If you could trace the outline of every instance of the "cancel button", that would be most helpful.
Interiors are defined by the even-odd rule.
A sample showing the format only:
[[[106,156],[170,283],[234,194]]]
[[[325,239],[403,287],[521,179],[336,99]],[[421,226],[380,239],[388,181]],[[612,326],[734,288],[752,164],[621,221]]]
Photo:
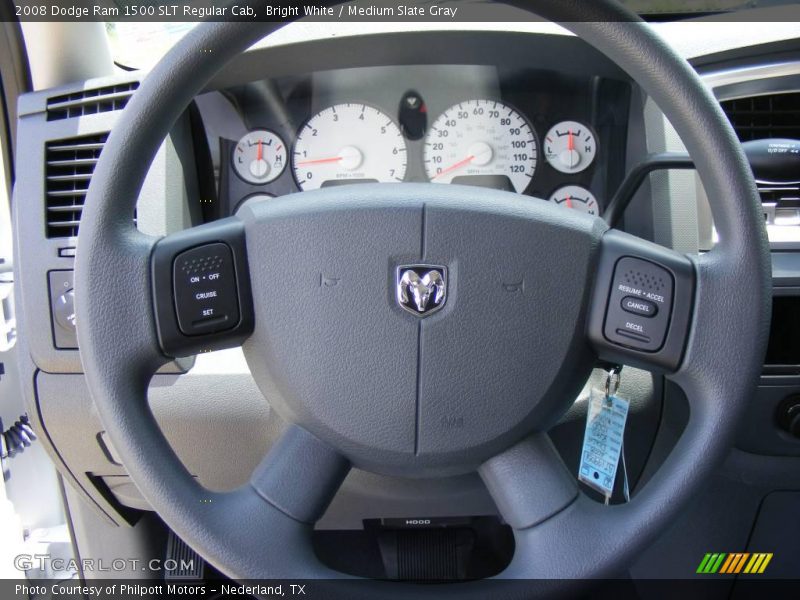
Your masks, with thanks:
[[[622,299],[621,304],[622,309],[626,312],[647,317],[652,317],[656,315],[658,309],[655,303],[633,296],[627,296]]]

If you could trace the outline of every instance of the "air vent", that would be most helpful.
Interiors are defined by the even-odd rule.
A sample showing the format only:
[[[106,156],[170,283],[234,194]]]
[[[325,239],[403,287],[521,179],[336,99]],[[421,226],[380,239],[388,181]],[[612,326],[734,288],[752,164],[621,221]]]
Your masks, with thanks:
[[[50,98],[47,102],[47,121],[59,120],[93,114],[114,111],[123,109],[140,83],[135,81],[127,83],[82,91]]]
[[[89,183],[99,156],[108,135],[108,133],[48,142],[46,146],[45,159],[46,229],[48,238],[71,237],[77,236],[79,223]]]
[[[790,92],[756,96],[720,102],[722,107],[742,142],[768,138],[781,138],[800,139],[800,92]]]

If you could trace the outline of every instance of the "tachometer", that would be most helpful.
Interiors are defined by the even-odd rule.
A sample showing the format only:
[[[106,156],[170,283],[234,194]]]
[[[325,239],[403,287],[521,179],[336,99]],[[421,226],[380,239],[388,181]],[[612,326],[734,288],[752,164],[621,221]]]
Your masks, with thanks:
[[[424,158],[426,173],[431,182],[472,184],[523,192],[533,176],[537,162],[537,142],[533,129],[521,114],[504,103],[492,100],[478,99],[462,102],[448,109],[432,124],[425,141]]]
[[[376,108],[360,103],[349,103],[332,106],[313,116],[298,133],[293,154],[293,168],[298,186],[305,191],[338,184],[364,182],[401,182],[405,177],[407,162],[405,141],[399,128],[391,118]]]

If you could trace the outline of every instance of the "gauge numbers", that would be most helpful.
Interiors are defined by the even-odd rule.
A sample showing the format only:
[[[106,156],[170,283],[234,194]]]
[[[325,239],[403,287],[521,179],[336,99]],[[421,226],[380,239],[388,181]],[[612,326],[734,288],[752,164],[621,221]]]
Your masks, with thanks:
[[[233,151],[232,161],[235,172],[246,182],[257,185],[262,185],[275,180],[283,171],[286,165],[287,157],[287,151],[283,140],[273,132],[263,129],[257,129],[247,133],[238,141]]]
[[[304,191],[339,184],[362,182],[400,182],[404,179],[407,165],[406,146],[402,133],[392,119],[378,109],[362,103],[349,103],[332,106],[314,115],[298,132],[293,155],[293,168],[298,186]]]
[[[450,108],[437,118],[431,127],[425,141],[424,156],[425,171],[430,181],[436,183],[461,183],[497,187],[521,193],[525,190],[534,174],[537,162],[537,142],[532,128],[521,114],[505,104],[493,100],[477,99],[462,102]]]
[[[597,201],[594,195],[588,190],[580,186],[574,185],[568,185],[562,187],[557,190],[550,196],[549,200],[560,206],[596,216],[600,213]]]
[[[595,158],[597,147],[595,136],[588,126],[575,121],[563,121],[553,126],[547,133],[544,142],[544,152],[547,162],[554,168],[563,173],[578,173],[588,168]]]

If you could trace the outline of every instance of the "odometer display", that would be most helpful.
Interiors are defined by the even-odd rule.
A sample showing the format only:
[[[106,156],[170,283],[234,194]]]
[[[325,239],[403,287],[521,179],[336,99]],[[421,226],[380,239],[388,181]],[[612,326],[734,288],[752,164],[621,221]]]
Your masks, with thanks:
[[[499,101],[478,99],[462,102],[446,110],[432,125],[425,140],[424,159],[426,173],[430,181],[436,183],[457,183],[485,185],[510,188],[521,194],[526,189],[535,171],[538,157],[537,142],[533,129],[522,115],[514,109]]]

